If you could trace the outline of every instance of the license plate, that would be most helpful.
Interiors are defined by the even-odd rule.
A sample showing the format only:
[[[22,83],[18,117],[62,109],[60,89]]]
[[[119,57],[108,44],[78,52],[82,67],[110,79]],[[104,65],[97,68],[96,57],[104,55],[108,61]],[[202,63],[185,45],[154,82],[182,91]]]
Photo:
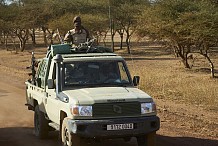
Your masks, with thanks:
[[[133,129],[133,123],[130,123],[126,124],[117,124],[107,125],[107,130],[122,130],[129,129]]]

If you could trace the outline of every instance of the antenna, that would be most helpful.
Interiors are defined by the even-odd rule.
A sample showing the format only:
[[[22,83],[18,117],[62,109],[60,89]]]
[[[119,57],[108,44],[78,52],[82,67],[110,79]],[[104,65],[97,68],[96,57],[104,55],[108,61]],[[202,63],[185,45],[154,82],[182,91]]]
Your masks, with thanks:
[[[135,74],[136,69],[134,63],[134,59],[133,58],[131,48],[130,50],[130,54],[132,65],[132,69],[134,72]],[[140,84],[138,84],[137,87],[138,88],[140,89]],[[135,76],[137,75],[132,75]]]
[[[111,39],[111,46],[113,53],[114,51],[114,46],[112,32],[113,34],[112,24],[111,11],[110,0],[108,0],[109,4],[109,17],[110,25]]]

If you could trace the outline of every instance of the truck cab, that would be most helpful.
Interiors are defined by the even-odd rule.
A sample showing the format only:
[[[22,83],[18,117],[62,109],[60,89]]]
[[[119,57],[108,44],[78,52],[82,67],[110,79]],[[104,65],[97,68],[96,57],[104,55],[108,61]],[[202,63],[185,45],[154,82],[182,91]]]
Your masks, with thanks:
[[[132,136],[137,138],[138,145],[148,145],[151,140],[160,126],[159,118],[156,115],[156,106],[153,100],[149,95],[137,88],[139,81],[139,77],[136,76],[132,79],[125,60],[120,56],[113,53],[106,48],[100,47],[89,47],[86,49],[74,50],[69,46],[65,44],[60,45],[52,45],[45,58],[40,61],[39,66],[36,72],[35,83],[30,80],[26,82],[27,100],[28,108],[33,110],[35,112],[34,121],[36,137],[45,138],[49,131],[49,126],[60,131],[60,133],[63,145],[71,145],[75,144],[79,145],[83,143],[85,139],[119,138],[130,139]]]

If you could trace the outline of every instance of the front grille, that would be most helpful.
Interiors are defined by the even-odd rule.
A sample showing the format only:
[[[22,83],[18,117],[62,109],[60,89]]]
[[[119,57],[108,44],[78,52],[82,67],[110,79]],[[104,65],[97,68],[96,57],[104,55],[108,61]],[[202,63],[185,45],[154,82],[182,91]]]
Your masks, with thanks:
[[[93,105],[93,117],[111,117],[128,116],[135,116],[140,115],[141,111],[140,103],[138,102],[128,102],[126,103],[98,103]]]

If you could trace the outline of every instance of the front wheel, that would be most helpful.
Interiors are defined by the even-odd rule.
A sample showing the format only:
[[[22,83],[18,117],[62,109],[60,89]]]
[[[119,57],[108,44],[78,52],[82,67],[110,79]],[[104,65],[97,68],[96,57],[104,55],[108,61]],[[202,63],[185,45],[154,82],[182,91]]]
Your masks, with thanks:
[[[71,134],[69,128],[67,124],[67,118],[66,118],[63,120],[61,132],[62,145],[65,146],[82,146],[82,142],[80,137],[76,135]]]
[[[41,112],[38,105],[35,107],[34,118],[34,128],[35,134],[38,138],[43,139],[44,139],[48,137],[48,129],[49,131],[48,121],[45,117],[43,112]]]
[[[155,145],[156,141],[156,132],[151,132],[153,133],[150,133],[144,136],[137,137],[137,140],[138,146],[155,146],[156,144]]]

